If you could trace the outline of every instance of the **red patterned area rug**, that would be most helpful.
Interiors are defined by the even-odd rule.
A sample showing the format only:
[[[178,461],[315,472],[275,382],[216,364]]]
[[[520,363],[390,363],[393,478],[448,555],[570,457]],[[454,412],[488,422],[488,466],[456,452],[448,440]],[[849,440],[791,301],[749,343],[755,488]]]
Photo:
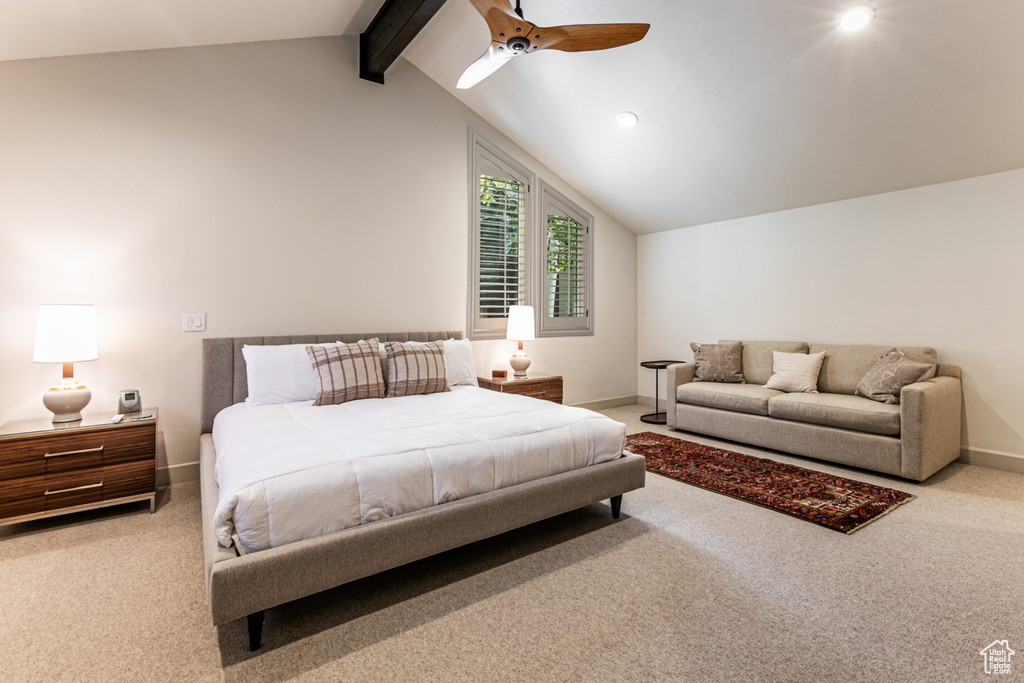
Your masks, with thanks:
[[[627,436],[626,450],[645,457],[649,471],[774,510],[828,528],[850,534],[915,497],[910,494],[777,462],[702,445],[648,432]]]

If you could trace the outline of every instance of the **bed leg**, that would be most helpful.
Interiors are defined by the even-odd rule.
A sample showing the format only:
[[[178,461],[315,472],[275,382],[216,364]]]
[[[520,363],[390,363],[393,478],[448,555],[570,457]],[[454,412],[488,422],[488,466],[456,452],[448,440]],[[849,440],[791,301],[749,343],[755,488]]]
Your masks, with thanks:
[[[261,646],[261,640],[264,621],[264,617],[265,611],[260,611],[247,616],[249,640],[249,647],[250,651],[257,651]]]
[[[610,498],[610,500],[612,511],[612,517],[617,520],[620,516],[622,498],[622,494]]]

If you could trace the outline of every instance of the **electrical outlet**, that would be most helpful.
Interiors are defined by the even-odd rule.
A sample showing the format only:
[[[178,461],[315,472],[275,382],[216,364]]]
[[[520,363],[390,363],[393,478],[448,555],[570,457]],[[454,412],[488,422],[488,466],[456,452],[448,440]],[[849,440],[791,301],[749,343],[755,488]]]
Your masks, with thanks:
[[[185,313],[183,316],[182,330],[186,332],[200,332],[206,330],[206,313]]]

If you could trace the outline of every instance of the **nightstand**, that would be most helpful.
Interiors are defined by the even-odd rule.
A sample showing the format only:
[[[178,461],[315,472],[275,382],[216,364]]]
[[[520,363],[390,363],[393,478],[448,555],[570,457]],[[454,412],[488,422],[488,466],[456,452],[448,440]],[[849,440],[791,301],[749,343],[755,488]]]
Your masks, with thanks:
[[[503,393],[508,393],[528,396],[561,404],[563,395],[562,390],[563,384],[561,375],[535,375],[529,375],[526,379],[514,379],[500,380],[482,377],[478,377],[479,385],[483,388]]]
[[[86,416],[78,422],[54,424],[48,419],[11,421],[0,426],[0,525],[120,504],[149,500],[151,513],[155,510],[157,409],[149,409],[136,414],[147,419],[131,420],[134,414],[127,414],[122,422],[115,424],[109,422],[111,416]]]

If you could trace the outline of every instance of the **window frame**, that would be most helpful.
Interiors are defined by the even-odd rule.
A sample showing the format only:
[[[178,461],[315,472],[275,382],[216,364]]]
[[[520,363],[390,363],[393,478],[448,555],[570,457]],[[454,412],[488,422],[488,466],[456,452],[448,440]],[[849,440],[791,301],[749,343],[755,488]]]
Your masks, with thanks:
[[[537,317],[537,337],[570,336],[585,336],[593,334],[593,216],[541,178],[538,185],[537,215],[533,254],[537,276],[534,310]],[[582,264],[584,272],[583,280],[584,292],[584,317],[552,317],[547,315],[548,235],[548,205],[560,208],[560,212],[585,228]]]
[[[484,168],[494,168],[525,185],[522,248],[526,251],[523,267],[522,300],[517,303],[534,306],[536,337],[590,336],[594,334],[594,264],[593,216],[516,160],[470,128],[468,151],[470,173],[468,179],[469,214],[469,232],[467,338],[472,339],[505,339],[508,318],[480,316],[481,290],[481,221],[480,176]],[[560,213],[585,226],[585,244],[583,261],[585,295],[585,316],[568,318],[547,316],[548,236],[548,205],[558,207]]]
[[[469,236],[468,336],[472,339],[505,339],[508,318],[483,317],[479,315],[481,294],[480,269],[481,220],[480,183],[481,172],[485,166],[493,166],[526,186],[523,213],[524,218],[522,248],[526,250],[523,275],[523,300],[518,303],[529,304],[532,296],[532,227],[535,212],[532,189],[537,180],[533,173],[470,129],[469,153],[470,157],[469,192],[470,201]]]

